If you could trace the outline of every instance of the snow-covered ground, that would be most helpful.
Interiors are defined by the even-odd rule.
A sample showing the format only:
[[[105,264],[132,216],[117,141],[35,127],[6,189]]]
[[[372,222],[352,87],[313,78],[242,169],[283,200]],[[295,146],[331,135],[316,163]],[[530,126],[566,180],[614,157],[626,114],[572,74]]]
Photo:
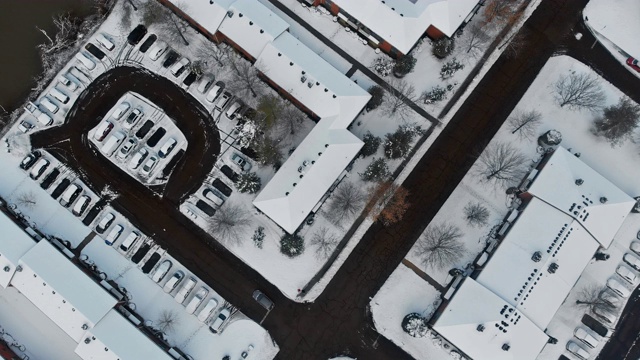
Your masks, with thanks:
[[[609,143],[591,133],[592,122],[598,114],[584,111],[575,111],[559,107],[554,100],[552,87],[561,76],[573,73],[586,73],[597,76],[591,69],[567,56],[559,56],[550,59],[512,113],[536,110],[541,113],[541,122],[535,129],[534,136],[523,139],[513,133],[507,120],[491,143],[501,142],[513,144],[530,162],[522,166],[529,169],[540,156],[537,147],[537,137],[548,130],[555,129],[563,134],[562,146],[580,155],[582,160],[631,196],[640,194],[640,185],[634,180],[640,175],[638,151],[635,136],[618,147],[611,147]],[[512,201],[504,192],[507,187],[490,185],[479,181],[474,171],[476,164],[455,190],[433,220],[428,226],[445,222],[458,226],[464,234],[462,238],[466,250],[451,267],[463,268],[475,258],[484,246],[487,235],[506,213]],[[539,357],[543,359],[557,359],[561,354],[565,354],[564,345],[571,338],[585,311],[575,307],[576,297],[583,287],[593,284],[603,287],[609,277],[618,277],[618,281],[623,282],[615,273],[616,269],[622,262],[623,255],[629,252],[629,244],[636,236],[640,216],[632,213],[623,224],[612,244],[606,251],[611,257],[608,261],[592,261],[549,325],[547,333],[559,340],[557,345],[547,345]],[[489,210],[490,215],[486,225],[475,227],[468,225],[461,210],[470,202],[479,202]],[[412,248],[405,258],[422,269],[430,277],[445,286],[451,279],[446,270],[435,270],[422,264]],[[606,99],[605,106],[615,104],[623,94],[609,83],[599,78]],[[389,306],[384,311],[395,311],[396,304],[389,300]],[[392,299],[396,302],[402,301],[405,294]],[[393,339],[393,335],[383,331],[382,334]],[[589,352],[596,354],[601,346]],[[412,351],[408,344],[405,349]],[[423,286],[430,286],[425,281]],[[400,264],[399,269],[406,267]]]
[[[635,35],[640,32],[640,24],[637,20],[637,14],[640,13],[640,2],[632,0],[590,0],[583,12],[585,22],[599,37],[603,37],[615,45],[614,55],[621,51],[627,56],[640,57],[640,43]],[[602,43],[610,49],[610,44]]]

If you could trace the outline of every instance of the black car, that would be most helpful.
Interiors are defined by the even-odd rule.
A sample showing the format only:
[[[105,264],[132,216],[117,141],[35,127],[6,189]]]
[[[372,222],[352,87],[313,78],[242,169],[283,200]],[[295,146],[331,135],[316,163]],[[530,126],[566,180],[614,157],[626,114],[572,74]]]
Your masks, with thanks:
[[[146,243],[142,245],[132,257],[131,260],[133,263],[138,264],[147,253],[150,250],[151,246],[147,243]]]
[[[145,274],[148,274],[158,262],[162,256],[157,252],[151,255],[151,256],[143,266],[141,271]]]
[[[147,33],[147,29],[144,25],[140,24],[135,28],[132,31],[128,36],[127,40],[129,44],[133,45],[137,45]]]
[[[165,68],[167,68],[175,63],[179,56],[175,51],[171,50],[170,50],[164,61],[162,65]]]
[[[57,199],[66,189],[71,183],[71,182],[68,178],[64,178],[59,184],[52,193],[51,196],[52,198]]]
[[[147,141],[147,145],[151,147],[152,147],[156,146],[162,137],[166,134],[166,130],[162,127],[160,127],[153,133]]]
[[[232,181],[234,182],[234,183],[238,181],[239,177],[240,176],[227,165],[223,165],[221,168],[221,172],[226,176]]]
[[[215,209],[208,204],[201,200],[198,200],[196,203],[196,207],[202,211],[209,216],[213,216],[215,213],[216,212]]]
[[[195,73],[191,72],[185,78],[183,82],[183,84],[187,87],[188,87],[197,79],[197,75]]]
[[[142,44],[139,49],[140,52],[144,53],[154,44],[157,39],[157,37],[155,34],[151,34]]]
[[[218,178],[217,178],[213,181],[212,185],[217,189],[223,194],[228,197],[231,195],[232,191],[233,190]]]
[[[59,168],[54,168],[44,179],[40,185],[42,189],[48,189],[57,178],[59,176],[60,172]]]
[[[138,130],[135,134],[136,137],[140,139],[144,138],[152,128],[154,124],[152,121],[148,120],[138,129]]]
[[[85,45],[85,49],[95,57],[100,60],[101,60],[105,57],[105,53],[92,43],[88,43]]]

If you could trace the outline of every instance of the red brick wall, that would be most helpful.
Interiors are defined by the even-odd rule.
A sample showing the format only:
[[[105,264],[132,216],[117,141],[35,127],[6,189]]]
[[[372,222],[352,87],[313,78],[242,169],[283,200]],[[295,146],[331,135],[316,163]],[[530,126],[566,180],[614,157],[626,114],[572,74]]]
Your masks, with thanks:
[[[431,25],[427,28],[426,32],[427,36],[431,37],[429,38],[436,40],[445,37],[445,34],[433,25]]]

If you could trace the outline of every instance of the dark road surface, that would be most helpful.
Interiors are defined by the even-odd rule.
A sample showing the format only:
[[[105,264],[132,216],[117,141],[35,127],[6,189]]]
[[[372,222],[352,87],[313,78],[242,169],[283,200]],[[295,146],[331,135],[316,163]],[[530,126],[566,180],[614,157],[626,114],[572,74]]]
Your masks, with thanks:
[[[217,138],[205,139],[217,132],[205,110],[179,88],[144,71],[128,68],[114,70],[100,81],[110,86],[92,86],[77,103],[83,107],[76,109],[63,127],[33,136],[33,146],[53,144],[51,151],[67,159],[69,166],[82,170],[88,181],[99,189],[109,182],[121,195],[112,205],[131,219],[132,223],[151,235],[176,258],[228,300],[257,322],[265,313],[250,297],[256,287],[266,292],[277,305],[263,324],[280,348],[279,359],[326,359],[337,354],[349,354],[360,359],[411,359],[401,349],[375,332],[367,308],[370,300],[405,256],[417,238],[457,185],[475,160],[470,154],[480,151],[496,132],[525,92],[549,57],[575,47],[576,57],[589,55],[571,35],[572,24],[578,24],[580,12],[588,0],[544,0],[524,26],[528,44],[516,58],[501,57],[482,80],[413,171],[404,184],[411,194],[412,205],[401,223],[386,228],[374,223],[316,302],[309,304],[297,304],[285,298],[277,289],[180,214],[176,207],[182,196],[200,183],[215,160]],[[121,94],[131,89],[159,104],[168,105],[164,110],[176,121],[190,142],[187,152],[170,180],[170,187],[164,190],[164,198],[158,197],[95,154],[84,140],[83,134],[97,123],[97,117],[107,111]],[[593,61],[605,66],[613,83],[624,82],[629,73],[607,55],[601,54]],[[127,72],[137,72],[138,77],[127,76]]]

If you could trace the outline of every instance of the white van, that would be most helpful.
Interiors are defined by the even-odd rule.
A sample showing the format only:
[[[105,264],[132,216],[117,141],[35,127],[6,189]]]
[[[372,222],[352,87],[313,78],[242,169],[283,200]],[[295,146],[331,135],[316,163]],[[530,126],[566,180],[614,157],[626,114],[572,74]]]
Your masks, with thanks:
[[[89,70],[93,70],[96,66],[95,62],[81,52],[80,52],[75,55],[75,56],[78,61],[85,67]]]
[[[122,225],[118,224],[119,225],[114,226],[105,239],[105,243],[110,246],[117,240],[124,229]]]
[[[182,286],[180,290],[176,294],[174,298],[176,302],[180,304],[184,302],[195,286],[197,282],[196,278],[190,277]]]
[[[165,158],[172,151],[177,143],[177,141],[173,138],[169,138],[163,145],[160,149],[158,153],[158,157]]]
[[[45,96],[40,100],[39,104],[53,114],[57,113],[59,109],[57,105],[52,102],[49,98]]]
[[[59,101],[64,104],[68,103],[69,99],[69,97],[57,88],[55,87],[54,87],[49,91],[49,95],[51,95],[51,96]]]
[[[190,300],[186,306],[186,312],[190,314],[193,314],[197,308],[207,296],[209,292],[208,288],[202,287],[201,287],[191,300]]]
[[[575,329],[574,334],[575,337],[580,340],[584,343],[591,348],[594,348],[598,346],[599,342],[596,338],[589,333],[586,329],[582,327],[579,327]]]
[[[218,303],[217,299],[211,298],[213,299],[210,299],[206,306],[200,311],[197,317],[199,321],[204,322],[206,321],[213,311],[217,307]]]
[[[47,114],[43,113],[40,113],[37,117],[38,122],[45,126],[48,126],[52,124],[53,123],[53,119]]]
[[[95,38],[96,41],[103,47],[109,51],[113,50],[115,46],[113,43],[102,34],[100,32]]]
[[[65,191],[61,197],[60,200],[60,204],[65,207],[69,206],[76,198],[82,190],[82,188],[76,184],[71,184]]]
[[[134,231],[132,231],[123,242],[120,246],[121,250],[126,252],[140,237],[140,234]]]
[[[117,132],[113,134],[105,141],[105,142],[101,149],[101,150],[107,157],[111,156],[116,149],[124,139],[125,135],[121,132]]]

